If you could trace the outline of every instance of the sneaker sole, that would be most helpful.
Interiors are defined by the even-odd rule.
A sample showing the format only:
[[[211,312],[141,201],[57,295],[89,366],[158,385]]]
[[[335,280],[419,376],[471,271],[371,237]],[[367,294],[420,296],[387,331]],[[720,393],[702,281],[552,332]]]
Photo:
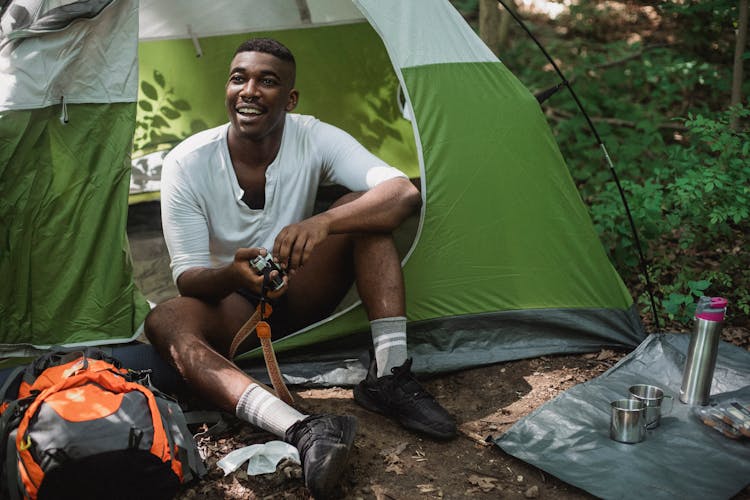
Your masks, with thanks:
[[[391,412],[382,409],[375,400],[370,397],[365,390],[361,389],[358,384],[353,390],[354,398],[355,402],[367,410],[372,411],[396,420],[399,424],[408,429],[422,433],[434,438],[444,440],[453,438],[456,434],[455,430],[452,432],[441,432],[426,426],[420,422],[399,416]]]
[[[343,426],[342,443],[331,451],[327,458],[324,470],[328,473],[324,476],[319,476],[315,478],[305,478],[309,480],[308,488],[313,494],[315,498],[321,500],[329,497],[336,487],[347,463],[351,448],[356,434],[357,424],[355,417],[349,416],[344,416],[339,419],[347,421]]]

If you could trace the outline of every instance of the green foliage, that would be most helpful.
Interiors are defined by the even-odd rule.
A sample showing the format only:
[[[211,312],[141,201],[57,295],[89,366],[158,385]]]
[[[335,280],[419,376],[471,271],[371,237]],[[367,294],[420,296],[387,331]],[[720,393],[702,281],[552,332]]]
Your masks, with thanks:
[[[672,216],[677,213],[685,225],[685,234],[690,242],[702,248],[712,243],[716,238],[730,236],[734,228],[746,226],[749,219],[748,203],[750,199],[750,133],[729,130],[729,121],[733,114],[743,117],[750,116],[750,111],[741,107],[718,114],[711,118],[701,115],[690,114],[686,124],[690,130],[692,141],[686,146],[671,146],[668,150],[668,158],[676,173],[666,186],[670,194],[673,210]],[[702,212],[699,219],[695,211],[699,206]]]
[[[670,144],[663,147],[659,166],[653,167],[641,183],[623,179],[622,183],[640,238],[645,241],[658,298],[668,319],[684,323],[692,318],[691,303],[706,290],[718,295],[727,294],[739,317],[750,309],[747,293],[737,293],[748,288],[747,262],[740,258],[739,252],[727,253],[725,248],[733,246],[750,227],[750,214],[748,210],[750,199],[750,134],[742,131],[731,132],[728,125],[730,116],[734,113],[746,118],[750,113],[740,108],[717,113],[712,117],[692,114],[686,121],[688,142],[684,144]],[[618,268],[625,275],[636,267],[636,251],[629,229],[615,185],[609,182],[591,201],[592,217]],[[640,302],[648,303],[645,296]]]
[[[671,319],[676,319],[683,323],[688,323],[692,318],[695,312],[697,299],[704,295],[704,291],[710,287],[711,283],[709,280],[692,281],[687,280],[688,293],[684,293],[671,292],[667,297],[662,300],[662,306]]]
[[[613,161],[638,232],[654,290],[660,323],[678,327],[692,320],[696,299],[703,294],[728,297],[730,320],[746,322],[750,316],[750,274],[745,233],[750,234],[750,110],[745,105],[728,110],[737,2],[727,0],[675,1],[660,2],[654,9],[662,18],[652,40],[638,32],[645,22],[630,28],[623,19],[624,3],[579,2],[553,23],[526,22],[564,72],[593,121]],[[561,91],[542,105],[575,181],[613,263],[633,291],[646,317],[651,311],[635,241],[618,187],[586,122],[571,96]],[[532,42],[519,36],[503,60],[534,93],[549,87],[559,80]],[[732,117],[739,118],[740,130],[729,129]],[[743,95],[750,95],[750,79],[745,78]]]
[[[168,88],[164,76],[157,70],[153,70],[152,82],[143,79],[140,83],[140,96],[134,137],[133,152],[144,154],[157,150],[163,145],[173,146],[187,136],[175,132],[174,121],[183,118],[183,114],[191,111],[191,106],[186,100],[177,98],[172,88]],[[194,120],[191,124],[191,133],[206,129],[207,125],[201,120]]]
[[[716,59],[732,60],[733,46],[734,41],[733,32],[736,27],[738,1],[734,0],[668,0],[658,4],[661,13],[669,18],[678,25],[679,29],[676,33],[681,43],[692,52],[699,53],[705,57]]]

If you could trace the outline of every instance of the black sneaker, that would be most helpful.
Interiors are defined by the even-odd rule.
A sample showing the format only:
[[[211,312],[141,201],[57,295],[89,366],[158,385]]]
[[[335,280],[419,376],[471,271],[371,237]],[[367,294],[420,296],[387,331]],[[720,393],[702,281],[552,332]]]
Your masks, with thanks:
[[[304,472],[305,484],[315,499],[329,498],[335,488],[347,462],[348,457],[356,432],[356,419],[352,416],[320,415],[313,415],[295,423],[285,432],[285,441],[295,446],[299,450]]]
[[[377,377],[376,363],[373,358],[367,376],[364,380],[354,387],[354,398],[357,403],[368,410],[380,413],[394,418],[403,426],[411,430],[417,431],[438,439],[449,439],[456,436],[456,425],[454,419],[447,412],[417,381],[411,371],[412,360],[408,358],[402,366],[391,368],[392,375]]]

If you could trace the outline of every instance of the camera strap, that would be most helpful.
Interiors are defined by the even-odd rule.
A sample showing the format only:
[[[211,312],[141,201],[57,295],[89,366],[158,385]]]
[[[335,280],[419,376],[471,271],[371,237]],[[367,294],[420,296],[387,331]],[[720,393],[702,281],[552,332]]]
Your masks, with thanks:
[[[265,271],[261,293],[260,300],[253,314],[237,332],[230,346],[228,359],[233,360],[237,350],[242,343],[254,330],[259,338],[267,371],[277,396],[287,404],[292,405],[294,401],[292,396],[285,384],[276,358],[271,339],[271,325],[265,320],[272,314],[272,308],[266,299],[266,292],[270,280],[269,271]]]

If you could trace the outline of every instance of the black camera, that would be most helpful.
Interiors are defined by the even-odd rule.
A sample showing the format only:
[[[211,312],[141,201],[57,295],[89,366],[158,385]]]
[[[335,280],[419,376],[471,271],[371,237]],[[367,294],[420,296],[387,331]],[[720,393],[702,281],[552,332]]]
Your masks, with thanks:
[[[250,264],[256,271],[260,275],[270,274],[270,272],[275,270],[279,273],[274,277],[269,277],[270,280],[269,287],[272,291],[276,291],[282,288],[284,285],[283,277],[285,274],[284,270],[274,262],[271,254],[267,253],[266,257],[259,255],[249,262]]]

